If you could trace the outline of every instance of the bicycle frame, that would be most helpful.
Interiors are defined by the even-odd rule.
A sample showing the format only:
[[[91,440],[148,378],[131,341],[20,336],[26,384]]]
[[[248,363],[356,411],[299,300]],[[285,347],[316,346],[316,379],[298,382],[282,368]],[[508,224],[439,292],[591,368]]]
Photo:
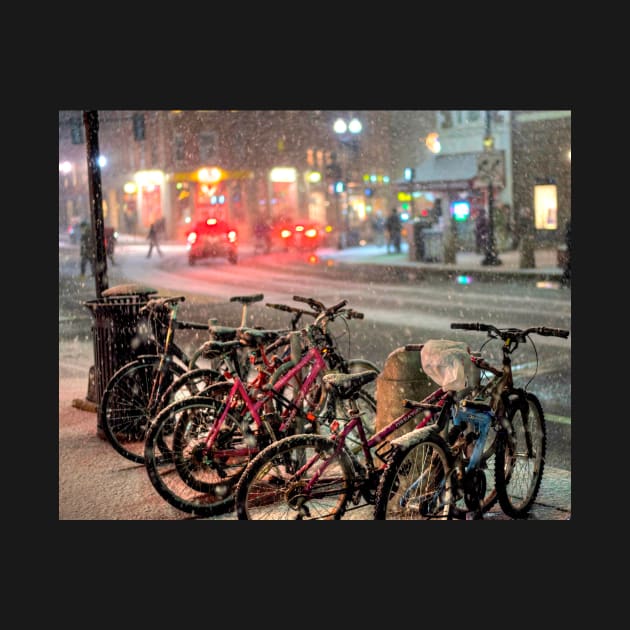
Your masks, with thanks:
[[[239,394],[251,415],[253,421],[258,429],[263,424],[259,411],[272,397],[277,396],[285,385],[308,364],[312,364],[312,368],[300,387],[296,399],[291,403],[292,411],[279,427],[279,431],[285,431],[294,419],[298,409],[298,405],[302,403],[318,374],[328,368],[318,348],[311,347],[295,366],[288,370],[257,402],[253,401],[241,379],[236,375],[225,402],[224,408],[213,429],[208,436],[204,448],[204,454],[212,448],[218,434],[225,421],[236,395]],[[258,447],[237,450],[221,451],[215,454],[224,457],[244,456],[258,451]]]
[[[369,450],[383,441],[391,434],[420,413],[425,411],[421,406],[417,406],[404,413],[377,432],[371,438],[367,439],[361,419],[358,415],[350,419],[343,429],[334,436],[335,446],[334,454],[339,455],[346,446],[346,438],[352,430],[357,429],[368,469],[374,469],[374,460]],[[420,402],[443,407],[450,394],[439,387]],[[332,458],[322,462],[303,490],[309,492],[327,468]],[[298,476],[315,464],[320,458],[319,454],[316,454],[294,473]],[[413,429],[421,429],[431,421],[433,414],[428,412]],[[335,422],[330,429],[335,430]]]

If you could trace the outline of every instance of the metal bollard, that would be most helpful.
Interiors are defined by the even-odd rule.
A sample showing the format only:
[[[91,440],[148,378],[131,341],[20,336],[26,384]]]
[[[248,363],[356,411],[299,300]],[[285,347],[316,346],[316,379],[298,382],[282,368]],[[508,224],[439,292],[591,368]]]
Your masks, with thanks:
[[[376,380],[376,394],[377,406],[375,426],[377,432],[407,410],[402,407],[401,400],[406,399],[421,400],[435,390],[436,386],[422,370],[419,351],[405,351],[404,347],[399,347],[390,353],[385,361],[383,369]],[[413,429],[414,423],[410,422],[388,436],[389,441]]]

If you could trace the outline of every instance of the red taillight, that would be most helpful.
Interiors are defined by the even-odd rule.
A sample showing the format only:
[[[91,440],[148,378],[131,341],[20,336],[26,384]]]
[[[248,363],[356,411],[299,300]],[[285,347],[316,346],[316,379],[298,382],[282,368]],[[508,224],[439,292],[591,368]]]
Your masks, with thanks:
[[[197,238],[197,233],[193,231],[194,232],[190,232],[187,236],[187,239],[188,243],[193,244],[196,242]]]
[[[299,224],[295,226],[295,231],[298,232],[304,231],[304,229],[305,229],[303,225],[299,225]]]
[[[280,234],[281,238],[285,239],[290,237],[292,234],[291,230],[287,229],[282,229],[280,232]]]
[[[318,233],[317,229],[313,228],[310,228],[305,231],[305,236],[309,238],[316,238],[318,234]]]
[[[229,242],[233,243],[236,242],[237,238],[237,234],[235,230],[230,230],[227,235],[228,237]]]

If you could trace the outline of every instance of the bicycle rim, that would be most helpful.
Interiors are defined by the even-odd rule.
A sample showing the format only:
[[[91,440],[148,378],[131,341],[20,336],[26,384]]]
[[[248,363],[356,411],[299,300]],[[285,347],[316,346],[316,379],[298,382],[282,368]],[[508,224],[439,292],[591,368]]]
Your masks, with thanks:
[[[312,435],[299,435],[285,438],[274,443],[259,453],[252,461],[239,481],[236,492],[236,509],[238,518],[245,520],[333,520],[342,518],[352,487],[353,467],[347,453],[334,454],[336,442],[322,436]],[[324,461],[328,466],[323,469]]]
[[[495,474],[498,499],[504,513],[513,518],[526,518],[538,494],[543,475],[546,446],[546,426],[542,408],[537,398],[531,394],[527,394],[521,404],[512,410],[509,416],[509,429],[501,434],[497,449]]]

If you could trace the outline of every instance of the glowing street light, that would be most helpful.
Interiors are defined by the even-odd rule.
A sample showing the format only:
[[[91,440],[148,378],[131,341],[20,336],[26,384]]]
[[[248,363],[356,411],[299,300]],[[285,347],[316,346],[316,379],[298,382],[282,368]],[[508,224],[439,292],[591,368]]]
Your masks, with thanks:
[[[338,249],[343,249],[347,238],[347,233],[349,230],[349,182],[350,178],[349,161],[347,154],[347,150],[343,151],[344,157],[343,174],[340,180],[336,181],[334,189],[336,208],[336,220],[338,236]],[[353,117],[347,122],[342,118],[337,118],[333,125],[333,129],[344,148],[349,147],[356,153],[357,149],[356,139],[351,136],[357,136],[362,130],[362,124],[358,118]],[[342,222],[339,196],[345,191],[346,199],[346,223],[344,231],[341,228]]]

